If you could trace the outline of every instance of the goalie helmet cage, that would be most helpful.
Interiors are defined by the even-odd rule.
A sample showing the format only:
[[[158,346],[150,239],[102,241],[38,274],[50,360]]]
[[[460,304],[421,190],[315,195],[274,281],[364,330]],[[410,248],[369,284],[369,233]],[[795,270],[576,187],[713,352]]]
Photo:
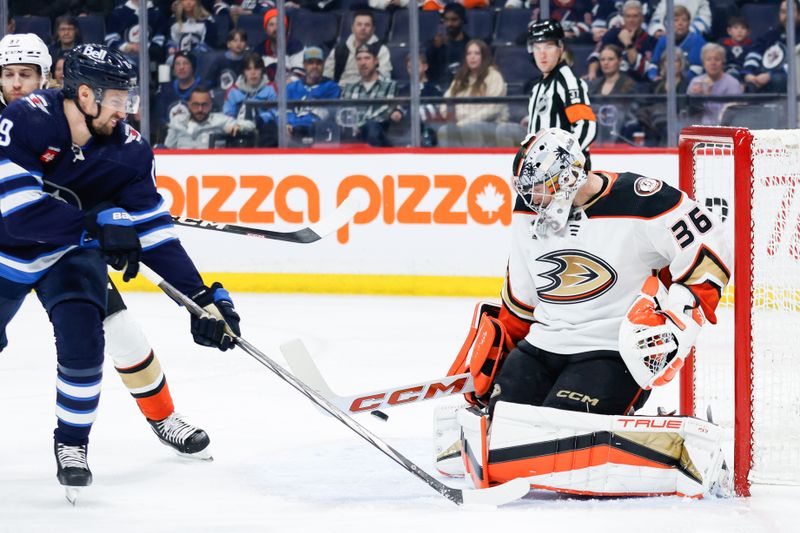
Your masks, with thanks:
[[[688,359],[680,378],[681,414],[703,416],[707,407],[712,407],[715,421],[728,429],[733,442],[734,487],[738,496],[749,496],[751,483],[778,484],[800,484],[800,355],[794,355],[800,348],[800,193],[800,130],[751,131],[743,128],[707,127],[696,126],[682,129],[679,143],[679,168],[680,188],[723,219],[728,242],[733,243],[732,279],[720,302],[718,326],[704,329],[697,343],[695,356]]]

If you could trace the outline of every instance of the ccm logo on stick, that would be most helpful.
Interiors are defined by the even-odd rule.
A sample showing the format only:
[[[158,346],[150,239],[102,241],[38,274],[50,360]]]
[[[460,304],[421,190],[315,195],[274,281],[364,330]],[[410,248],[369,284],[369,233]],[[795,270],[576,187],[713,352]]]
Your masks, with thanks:
[[[443,382],[430,384],[427,388],[424,386],[420,386],[394,390],[356,398],[351,404],[350,411],[355,412],[369,411],[377,409],[384,405],[397,405],[407,403],[411,403],[423,399],[429,399],[435,397],[439,392],[443,396],[457,394],[463,391],[467,381],[467,377],[461,377],[450,383]]]

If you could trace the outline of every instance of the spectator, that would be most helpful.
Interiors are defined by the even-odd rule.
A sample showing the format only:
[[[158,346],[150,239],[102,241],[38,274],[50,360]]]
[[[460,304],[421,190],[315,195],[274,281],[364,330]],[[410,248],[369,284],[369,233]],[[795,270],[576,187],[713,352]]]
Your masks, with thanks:
[[[674,9],[675,44],[685,53],[688,64],[688,70],[683,74],[687,80],[702,72],[702,62],[700,56],[701,49],[707,43],[700,33],[690,33],[689,28],[690,15],[687,8],[681,5],[676,5]],[[652,81],[660,81],[660,75],[656,65],[660,65],[662,54],[666,53],[667,35],[662,35],[658,40],[652,58],[651,63],[647,70],[647,78]]]
[[[430,123],[442,120],[438,105],[421,103],[419,111],[421,123],[421,144],[426,148],[438,145],[437,135]],[[408,106],[397,106],[390,115],[391,122],[390,133],[392,137],[404,139],[402,144],[408,144],[411,123],[409,110]],[[442,97],[442,91],[440,87],[427,79],[428,65],[425,52],[420,52],[418,59],[418,80],[421,98]],[[405,61],[406,67],[409,73],[409,80],[413,80],[414,76],[411,70],[411,54],[407,54]],[[410,86],[400,88],[399,96],[407,98],[410,94]]]
[[[342,86],[355,83],[361,79],[356,61],[356,50],[364,44],[372,45],[379,42],[378,37],[374,35],[374,17],[370,11],[357,11],[354,15],[351,30],[351,34],[344,43],[338,44],[331,52],[326,60],[324,67],[324,76],[332,79]],[[392,67],[388,48],[384,44],[379,44],[378,58],[379,72],[383,78],[390,79]]]
[[[622,7],[625,0],[596,0],[592,2],[592,40],[597,43],[610,29],[622,27]],[[647,1],[642,8],[647,9]]]
[[[442,146],[468,146],[473,147],[497,145],[497,124],[508,120],[508,109],[506,104],[456,104],[454,114],[455,124],[447,124],[439,129],[439,141]],[[494,67],[490,49],[481,39],[472,39],[467,44],[463,62],[444,96],[453,98],[476,97],[500,97],[506,95],[506,84],[500,72]]]
[[[749,24],[745,18],[737,16],[729,17],[727,25],[727,31],[728,37],[724,38],[719,41],[726,51],[726,72],[734,77],[738,80],[742,81],[743,75],[744,62],[747,55],[752,49],[754,44],[750,36],[750,29]]]
[[[139,41],[138,11],[139,5],[139,0],[128,0],[123,4],[119,5],[112,10],[106,21],[106,28],[105,45],[118,49],[130,61],[138,65]],[[166,57],[165,52],[166,35],[168,28],[168,22],[166,17],[157,6],[148,7],[147,18],[150,38],[149,45],[150,60],[159,63],[163,63]]]
[[[243,64],[243,73],[238,78],[235,84],[227,93],[223,107],[223,113],[231,117],[250,120],[256,124],[259,132],[259,145],[264,146],[277,146],[277,125],[276,121],[277,111],[275,107],[253,107],[249,108],[243,104],[247,101],[273,102],[277,100],[277,95],[273,86],[268,78],[262,57],[257,53],[252,53],[245,58]]]
[[[378,41],[370,44],[362,44],[355,50],[355,58],[360,76],[358,81],[345,85],[342,96],[346,100],[364,100],[396,97],[396,83],[382,75],[379,69],[380,65],[379,55],[383,47]],[[355,108],[354,112],[343,108],[339,114],[339,124],[345,128],[352,128],[357,138],[366,142],[372,146],[390,146],[386,134],[389,123],[390,106],[385,103],[375,105],[361,105]]]
[[[577,43],[592,42],[592,16],[593,2],[589,0],[565,0],[551,3],[550,18],[559,21],[565,33],[565,39],[570,42]],[[532,20],[539,19],[539,0],[506,0],[504,8],[518,9],[522,8],[533,9]]]
[[[215,0],[213,13],[215,17],[224,13],[227,16],[231,16],[236,20],[240,15],[260,14],[265,12],[275,6],[275,2],[271,0],[231,0],[224,2],[221,0]],[[291,7],[290,2],[286,2],[286,8]]]
[[[407,8],[409,0],[369,0],[368,4],[370,8],[378,10],[394,11],[398,9]]]
[[[63,79],[64,75],[63,71],[64,59],[63,55],[55,59],[55,61],[51,70],[51,79],[48,85],[48,88],[61,88],[63,85]]]
[[[623,26],[610,29],[604,34],[596,49],[589,58],[587,79],[592,80],[597,76],[599,67],[599,51],[608,44],[613,44],[624,50],[622,58],[621,71],[625,72],[636,81],[646,81],[645,72],[657,41],[645,31],[643,26],[644,18],[643,8],[640,0],[628,0],[623,4],[622,11]]]
[[[168,124],[175,115],[187,115],[189,111],[186,102],[193,91],[202,85],[200,78],[196,74],[196,59],[193,54],[181,51],[175,54],[172,67],[172,81],[161,84],[156,95],[156,106],[158,119],[162,125]]]
[[[599,62],[601,74],[589,83],[588,88],[589,95],[631,94],[636,92],[636,82],[629,76],[620,70],[623,59],[623,52],[619,47],[613,44],[606,44],[602,48],[599,54]]]
[[[667,110],[665,101],[659,101],[638,108],[635,113],[639,124],[637,130],[644,132],[647,146],[662,146],[666,140],[667,124]],[[675,52],[676,94],[685,94],[689,82],[687,78],[688,64],[684,51],[676,47]],[[653,94],[662,95],[667,94],[667,55],[665,52],[659,62],[659,71],[658,80],[653,89]]]
[[[780,4],[779,17],[779,25],[771,29],[763,36],[758,39],[751,52],[746,55],[743,71],[746,92],[785,92],[787,85],[786,33],[787,19],[787,4],[785,0]],[[800,5],[795,1],[795,37],[800,39]]]
[[[692,95],[712,96],[733,95],[742,94],[743,90],[742,86],[736,78],[725,72],[725,63],[726,51],[721,45],[714,43],[708,43],[703,48],[701,54],[705,73],[695,77],[690,81],[687,90],[687,94]],[[707,101],[700,106],[702,111],[701,120],[702,124],[718,125],[723,111],[727,104],[725,102]]]
[[[174,8],[174,14],[170,21],[170,40],[169,44],[170,52],[180,51],[189,52],[197,48],[201,54],[214,48],[217,38],[216,24],[213,17],[198,0],[178,0]]]
[[[466,9],[458,3],[450,3],[445,6],[442,16],[442,28],[426,46],[426,54],[428,65],[428,78],[434,83],[440,86],[449,86],[455,73],[461,65],[464,56],[466,44],[471,39],[464,30],[466,22]]]
[[[688,30],[692,33],[701,36],[710,32],[712,24],[712,14],[709,0],[675,0],[675,11],[679,7],[686,9],[690,22]],[[653,12],[648,29],[648,32],[655,37],[659,38],[664,35],[666,28],[663,20],[666,16],[667,0],[661,0]]]
[[[211,148],[210,143],[213,135],[223,134],[233,136],[250,132],[254,130],[256,126],[249,120],[238,120],[222,113],[212,112],[212,105],[211,96],[208,90],[204,88],[197,88],[192,91],[188,101],[189,114],[174,116],[169,123],[167,136],[165,142],[166,148],[195,149]]]
[[[222,56],[219,56],[211,66],[208,77],[211,86],[218,88],[225,92],[233,86],[236,80],[242,72],[243,61],[246,55],[247,43],[247,33],[242,29],[237,28],[230,31],[226,41],[227,49]]]
[[[288,0],[285,4],[287,8],[301,8],[313,11],[338,11],[342,10],[340,0]]]
[[[303,58],[304,78],[290,83],[287,87],[287,100],[331,100],[339,98],[341,90],[338,84],[332,80],[323,76],[324,53],[321,48],[313,46],[305,49]],[[307,106],[297,106],[287,111],[287,125],[290,135],[296,140],[314,138],[318,124],[329,122],[331,108]]]
[[[55,20],[54,26],[55,30],[52,44],[49,50],[51,58],[55,59],[62,56],[68,51],[82,42],[77,19],[70,15],[62,15]]]
[[[262,51],[267,74],[271,82],[276,82],[275,72],[276,72],[278,58],[277,53],[277,32],[278,28],[277,9],[270,9],[265,13],[263,21],[266,37],[261,51]],[[286,46],[286,57],[287,83],[302,78],[304,74],[303,67],[303,45],[298,41],[287,37]],[[288,31],[288,18],[284,17],[284,23]]]

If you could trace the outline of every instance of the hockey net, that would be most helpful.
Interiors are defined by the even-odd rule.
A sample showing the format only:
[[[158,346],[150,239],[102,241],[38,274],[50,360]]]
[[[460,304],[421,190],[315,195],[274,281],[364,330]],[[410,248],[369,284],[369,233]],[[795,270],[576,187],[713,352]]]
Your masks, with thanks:
[[[695,361],[688,362],[681,376],[681,412],[704,417],[709,406],[715,421],[728,429],[732,446],[735,488],[738,495],[749,495],[751,483],[800,485],[800,130],[751,131],[738,128],[692,127],[682,130],[679,147],[681,188],[722,218],[734,256],[731,282],[721,301],[717,326],[704,329],[697,343]]]

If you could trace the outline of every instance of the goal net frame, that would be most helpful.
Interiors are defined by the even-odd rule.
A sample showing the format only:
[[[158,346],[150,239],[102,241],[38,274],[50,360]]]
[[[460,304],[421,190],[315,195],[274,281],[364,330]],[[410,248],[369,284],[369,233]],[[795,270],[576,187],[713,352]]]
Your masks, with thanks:
[[[752,312],[754,305],[754,267],[755,237],[752,212],[756,172],[754,156],[754,142],[759,132],[753,132],[745,128],[702,126],[694,126],[682,129],[679,140],[679,187],[691,197],[695,196],[695,177],[699,172],[697,160],[709,154],[699,152],[704,146],[729,147],[733,160],[733,206],[734,210],[733,231],[734,238],[733,283],[735,294],[733,300],[734,340],[733,399],[734,403],[733,424],[733,454],[734,488],[738,496],[750,496],[750,477],[754,464],[754,356]],[[680,377],[680,412],[685,415],[696,416],[695,367],[693,357],[687,360]],[[696,150],[703,155],[695,156]]]

